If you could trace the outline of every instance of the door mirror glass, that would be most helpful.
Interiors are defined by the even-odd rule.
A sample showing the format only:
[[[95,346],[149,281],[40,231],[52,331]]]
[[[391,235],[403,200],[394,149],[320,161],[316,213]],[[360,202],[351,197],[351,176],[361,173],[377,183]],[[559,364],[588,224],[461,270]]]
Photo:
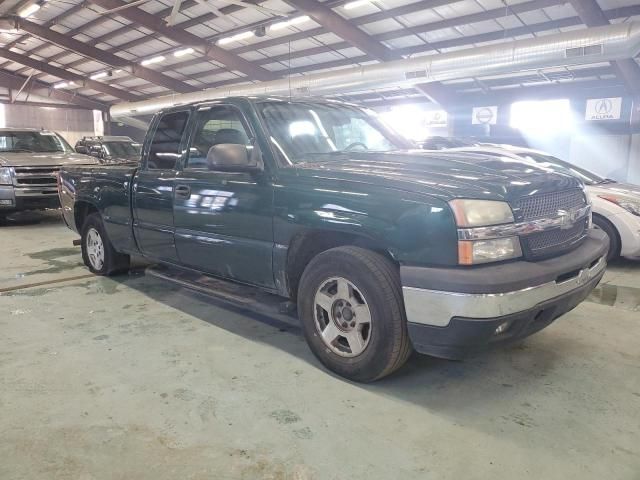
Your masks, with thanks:
[[[262,169],[262,164],[260,152],[256,147],[239,144],[224,143],[211,146],[207,154],[207,165],[210,170],[222,171],[241,172],[257,171]]]

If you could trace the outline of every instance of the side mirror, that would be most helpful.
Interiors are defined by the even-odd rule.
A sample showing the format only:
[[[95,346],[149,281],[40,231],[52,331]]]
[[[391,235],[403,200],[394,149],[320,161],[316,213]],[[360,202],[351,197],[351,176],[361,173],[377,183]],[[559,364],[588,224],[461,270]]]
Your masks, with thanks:
[[[236,172],[254,172],[264,170],[260,149],[254,146],[249,146],[238,144],[219,144],[211,147],[207,154],[207,163],[209,170]]]
[[[88,152],[87,147],[83,146],[77,146],[75,149],[76,153],[83,154],[87,154]]]

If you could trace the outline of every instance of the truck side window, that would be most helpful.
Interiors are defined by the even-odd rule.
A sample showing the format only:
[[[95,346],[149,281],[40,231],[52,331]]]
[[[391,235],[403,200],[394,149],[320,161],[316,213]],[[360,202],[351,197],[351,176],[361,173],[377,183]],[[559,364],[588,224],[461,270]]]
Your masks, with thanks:
[[[180,158],[181,154],[180,147],[182,139],[188,119],[189,113],[185,111],[166,113],[161,117],[153,137],[150,147],[147,165],[147,169],[164,170],[174,170],[177,162]]]
[[[211,147],[218,144],[233,144],[250,145],[250,136],[243,122],[241,113],[235,108],[230,106],[217,106],[200,110],[197,114],[196,123],[193,139],[191,143],[185,169],[207,169],[207,153]]]

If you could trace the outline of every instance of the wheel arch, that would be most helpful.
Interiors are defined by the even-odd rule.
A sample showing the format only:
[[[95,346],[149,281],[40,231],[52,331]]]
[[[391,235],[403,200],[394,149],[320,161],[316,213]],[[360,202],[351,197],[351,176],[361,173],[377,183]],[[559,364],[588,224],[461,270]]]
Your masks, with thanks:
[[[76,228],[76,231],[81,232],[82,227],[85,221],[88,216],[94,213],[99,213],[99,209],[92,203],[84,200],[79,200],[74,205],[74,220]]]
[[[286,287],[287,292],[292,301],[296,301],[300,280],[307,265],[319,254],[330,249],[343,246],[357,246],[380,254],[388,259],[395,265],[399,267],[399,263],[385,244],[379,240],[357,233],[312,229],[299,233],[293,237],[287,250],[286,261],[284,271]]]

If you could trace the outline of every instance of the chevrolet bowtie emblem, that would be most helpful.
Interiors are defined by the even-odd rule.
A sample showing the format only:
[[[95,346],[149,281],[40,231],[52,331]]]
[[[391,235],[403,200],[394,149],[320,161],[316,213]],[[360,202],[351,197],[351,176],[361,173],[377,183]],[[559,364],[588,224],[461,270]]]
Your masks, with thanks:
[[[560,229],[568,229],[572,227],[579,218],[581,213],[579,209],[564,210],[558,210],[558,216],[560,220]]]

